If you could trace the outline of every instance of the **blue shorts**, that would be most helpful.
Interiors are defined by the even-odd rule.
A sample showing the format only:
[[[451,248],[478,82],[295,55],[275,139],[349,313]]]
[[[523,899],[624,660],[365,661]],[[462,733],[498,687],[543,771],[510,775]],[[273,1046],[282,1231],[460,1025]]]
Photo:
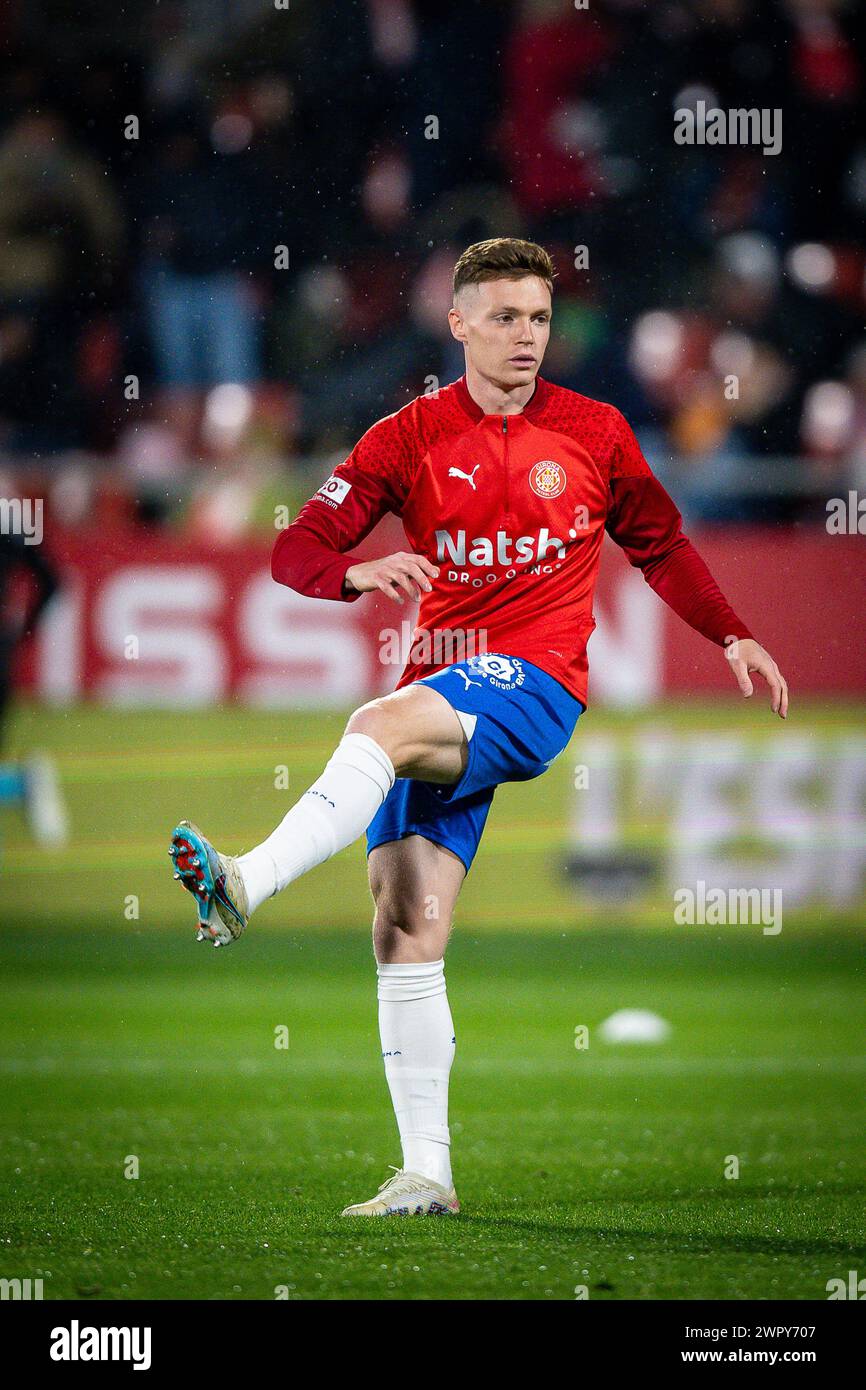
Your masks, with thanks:
[[[487,653],[452,665],[419,682],[439,691],[459,714],[468,738],[468,762],[458,782],[446,786],[399,777],[367,830],[367,851],[415,833],[454,852],[468,870],[477,850],[496,787],[502,783],[533,779],[543,773],[567,745],[584,706],[555,679],[524,659]]]

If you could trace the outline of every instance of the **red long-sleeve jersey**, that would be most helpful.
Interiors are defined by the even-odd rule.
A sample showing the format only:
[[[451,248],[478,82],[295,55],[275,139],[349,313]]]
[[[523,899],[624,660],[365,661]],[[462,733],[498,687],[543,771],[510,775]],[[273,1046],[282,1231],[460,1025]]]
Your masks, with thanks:
[[[389,510],[401,518],[411,549],[438,565],[439,574],[421,600],[413,649],[426,658],[409,661],[397,685],[401,686],[431,673],[456,658],[425,659],[448,648],[447,634],[485,634],[485,650],[520,657],[544,669],[586,705],[587,641],[595,626],[592,607],[604,532],[608,532],[659,595],[690,625],[714,642],[752,636],[727,603],[700,556],[682,532],[681,514],[651,471],[627,422],[616,408],[538,379],[533,397],[519,415],[484,415],[462,379],[431,396],[422,396],[374,425],[278,538],[271,558],[274,579],[305,595],[350,602],[360,595],[343,590],[347,570],[359,560],[349,552]]]

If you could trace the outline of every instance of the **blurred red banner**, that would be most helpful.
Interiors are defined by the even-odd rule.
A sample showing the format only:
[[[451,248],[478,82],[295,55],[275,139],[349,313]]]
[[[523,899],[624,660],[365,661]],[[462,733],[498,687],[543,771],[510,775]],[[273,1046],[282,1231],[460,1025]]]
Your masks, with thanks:
[[[337,707],[392,689],[402,664],[392,658],[400,640],[409,647],[412,613],[376,595],[348,605],[304,598],[275,583],[270,577],[270,545],[260,540],[214,544],[137,529],[72,533],[52,529],[49,551],[63,572],[66,586],[47,611],[37,637],[19,656],[21,687],[56,703],[85,698],[121,705],[195,706],[232,698],[252,705]],[[795,694],[861,696],[866,692],[866,571],[863,537],[729,527],[693,537],[730,602],[775,657]],[[590,644],[591,701],[640,705],[671,694],[730,692],[731,678],[720,650],[695,634],[661,603],[612,543],[605,546],[595,605],[597,627]],[[364,549],[384,554],[401,543],[395,527],[381,527]]]

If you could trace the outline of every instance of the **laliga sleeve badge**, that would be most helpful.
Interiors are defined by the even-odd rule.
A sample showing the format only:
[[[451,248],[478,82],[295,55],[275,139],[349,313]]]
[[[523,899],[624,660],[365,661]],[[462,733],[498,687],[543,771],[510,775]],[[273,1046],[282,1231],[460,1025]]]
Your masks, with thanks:
[[[351,489],[351,483],[346,480],[335,475],[331,475],[316,492],[315,497],[332,505],[336,506],[342,503]]]

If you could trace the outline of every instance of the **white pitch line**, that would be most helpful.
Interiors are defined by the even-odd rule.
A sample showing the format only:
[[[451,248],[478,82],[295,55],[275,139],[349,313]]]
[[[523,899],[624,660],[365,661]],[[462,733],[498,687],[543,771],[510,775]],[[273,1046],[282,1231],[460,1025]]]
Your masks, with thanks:
[[[677,1075],[700,1075],[706,1073],[735,1076],[798,1073],[856,1074],[866,1070],[866,1056],[842,1055],[827,1058],[793,1057],[693,1058],[653,1056],[642,1050],[627,1056],[591,1056],[589,1051],[576,1053],[573,1059],[552,1059],[548,1056],[515,1058],[462,1056],[459,1060],[460,1071],[490,1073],[580,1075],[581,1070],[594,1074],[630,1074],[635,1072]],[[0,1057],[0,1073],[8,1075],[94,1075],[117,1074],[158,1075],[168,1072],[205,1073],[223,1076],[289,1076],[299,1073],[330,1075],[363,1074],[376,1068],[375,1059],[365,1062],[336,1056],[328,1059],[298,1056],[289,1049],[279,1059],[200,1057],[193,1063],[181,1058],[116,1057]]]

